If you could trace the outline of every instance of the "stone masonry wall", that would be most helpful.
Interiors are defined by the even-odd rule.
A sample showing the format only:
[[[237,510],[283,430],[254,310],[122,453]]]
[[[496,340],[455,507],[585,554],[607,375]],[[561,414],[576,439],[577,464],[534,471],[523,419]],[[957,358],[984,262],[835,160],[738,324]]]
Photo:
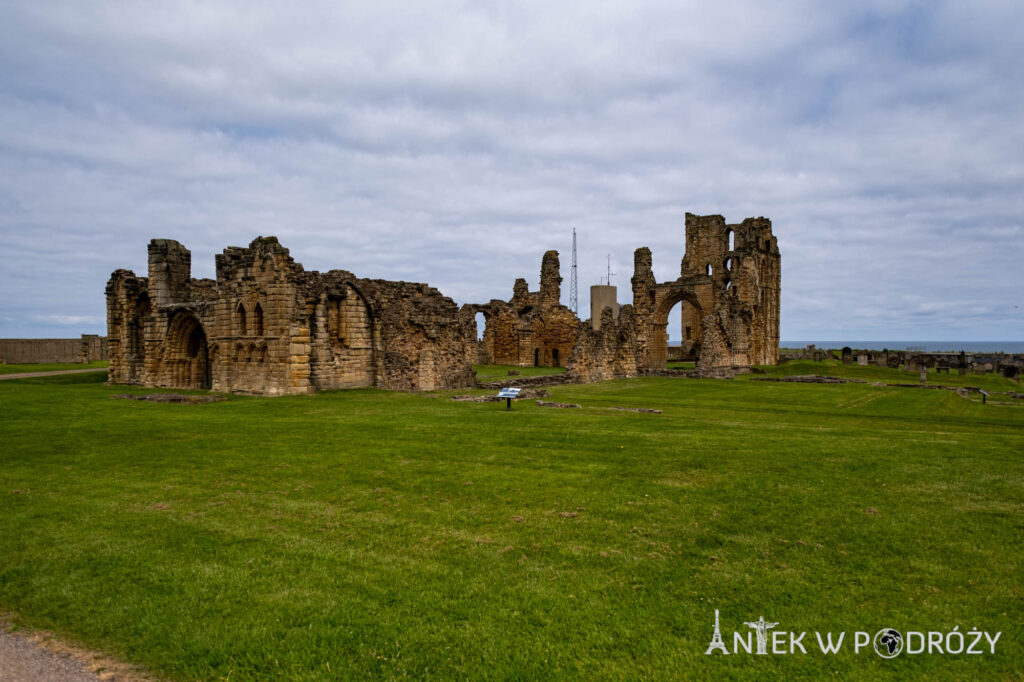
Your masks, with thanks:
[[[106,337],[84,333],[80,338],[30,339],[9,338],[0,340],[0,364],[70,363],[84,363],[108,359]]]
[[[413,390],[472,386],[471,355],[455,303],[424,284],[360,279],[345,271],[306,272],[273,237],[257,238],[247,248],[229,247],[216,257],[217,280],[191,279],[189,251],[173,240],[152,240],[149,249],[149,278],[140,278],[126,270],[115,271],[107,285],[108,331],[111,359],[110,382],[271,395],[307,393],[315,390],[364,386]]]
[[[512,298],[508,301],[493,300],[488,304],[470,305],[471,310],[484,312],[486,319],[484,338],[484,362],[521,366],[566,366],[577,338],[580,322],[574,313],[559,302],[561,281],[557,251],[547,251],[542,258],[539,292],[530,292],[525,279],[519,278],[514,282]]]

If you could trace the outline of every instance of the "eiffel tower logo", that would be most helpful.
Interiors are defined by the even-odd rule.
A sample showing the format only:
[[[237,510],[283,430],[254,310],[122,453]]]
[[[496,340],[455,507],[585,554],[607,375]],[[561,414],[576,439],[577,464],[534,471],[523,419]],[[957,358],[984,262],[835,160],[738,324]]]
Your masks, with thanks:
[[[712,651],[719,650],[724,654],[728,655],[729,653],[722,639],[719,626],[719,612],[716,608],[715,613],[715,624],[713,636],[710,645],[704,655],[708,655],[712,653]]]

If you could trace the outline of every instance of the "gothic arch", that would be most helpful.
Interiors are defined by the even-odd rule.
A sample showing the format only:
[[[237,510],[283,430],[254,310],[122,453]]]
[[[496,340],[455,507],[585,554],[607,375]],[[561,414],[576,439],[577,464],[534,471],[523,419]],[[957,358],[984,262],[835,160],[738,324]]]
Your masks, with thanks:
[[[667,330],[669,314],[677,304],[682,303],[692,307],[695,321],[692,325],[691,340],[699,344],[705,312],[693,287],[673,283],[657,285],[653,288],[654,300],[653,312],[649,322],[650,327],[649,344],[647,350],[647,366],[653,368],[663,368],[667,366],[668,348],[668,337]],[[685,339],[685,325],[683,325],[683,334]]]
[[[253,335],[262,337],[264,334],[264,316],[261,304],[258,302],[253,306],[252,313],[252,319],[251,326]]]
[[[312,384],[321,389],[331,389],[377,385],[377,378],[382,355],[378,317],[368,298],[353,281],[345,279],[333,282],[322,289],[311,320],[312,358]],[[316,320],[320,317],[322,325]]]
[[[239,301],[235,309],[235,332],[237,336],[245,336],[247,333],[247,313],[243,302]]]

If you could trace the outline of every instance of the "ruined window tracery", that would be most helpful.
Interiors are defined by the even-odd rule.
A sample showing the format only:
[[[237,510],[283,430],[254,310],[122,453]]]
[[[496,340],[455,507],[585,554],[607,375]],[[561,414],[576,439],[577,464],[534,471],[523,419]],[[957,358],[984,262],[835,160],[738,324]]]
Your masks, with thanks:
[[[244,305],[240,302],[239,302],[236,309],[236,335],[241,336],[245,336],[247,333],[247,328],[246,311]]]
[[[264,336],[264,328],[263,311],[260,304],[256,303],[253,310],[253,322],[252,327],[254,336]]]

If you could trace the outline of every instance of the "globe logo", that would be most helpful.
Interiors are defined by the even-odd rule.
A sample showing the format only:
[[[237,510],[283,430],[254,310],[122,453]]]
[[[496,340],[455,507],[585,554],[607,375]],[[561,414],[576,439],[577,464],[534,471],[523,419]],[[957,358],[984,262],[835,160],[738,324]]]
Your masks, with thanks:
[[[904,645],[903,639],[901,635],[896,629],[886,628],[877,632],[874,638],[873,643],[874,649],[879,656],[886,659],[890,659],[895,657],[901,653]]]

